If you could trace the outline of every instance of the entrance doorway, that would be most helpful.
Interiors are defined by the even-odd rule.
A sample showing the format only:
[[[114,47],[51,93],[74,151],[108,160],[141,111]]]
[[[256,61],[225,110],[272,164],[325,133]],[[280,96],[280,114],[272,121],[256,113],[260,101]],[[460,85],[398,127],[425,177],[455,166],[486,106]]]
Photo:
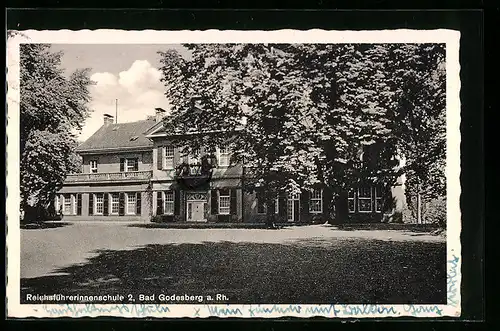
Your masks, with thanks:
[[[192,193],[187,193],[186,198],[186,218],[188,222],[206,222],[207,220],[206,216],[207,204],[207,192],[194,192]]]

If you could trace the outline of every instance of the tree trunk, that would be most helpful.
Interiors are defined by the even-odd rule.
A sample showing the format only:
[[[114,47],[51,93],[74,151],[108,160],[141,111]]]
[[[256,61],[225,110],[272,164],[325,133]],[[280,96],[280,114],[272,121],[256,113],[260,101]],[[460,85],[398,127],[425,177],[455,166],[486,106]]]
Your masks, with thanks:
[[[339,224],[346,223],[348,219],[348,211],[347,196],[347,192],[340,192],[337,197],[336,202],[336,207],[335,218],[334,220],[332,219],[330,224]]]
[[[422,209],[421,192],[421,186],[419,182],[417,185],[417,224],[422,224]]]
[[[270,228],[275,228],[275,206],[274,201],[276,199],[272,197],[274,196],[271,192],[267,191],[266,191],[265,195],[266,205],[266,226]]]
[[[332,201],[333,199],[333,194],[330,188],[328,187],[326,188],[325,188],[323,192],[324,196],[323,198],[324,204],[323,206],[324,210],[323,214],[326,219],[326,221],[329,225],[334,223],[334,218],[332,214],[333,205],[334,201]]]

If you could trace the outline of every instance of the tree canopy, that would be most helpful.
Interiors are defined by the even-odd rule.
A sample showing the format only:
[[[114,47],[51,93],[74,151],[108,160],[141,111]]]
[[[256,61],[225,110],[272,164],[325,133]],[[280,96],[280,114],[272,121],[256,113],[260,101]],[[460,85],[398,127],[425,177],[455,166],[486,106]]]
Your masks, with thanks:
[[[67,173],[75,171],[78,163],[75,159],[73,153],[77,143],[76,137],[73,132],[80,129],[90,112],[88,105],[90,100],[89,87],[92,83],[89,77],[89,69],[79,70],[66,77],[61,66],[61,53],[51,52],[49,45],[39,44],[23,44],[20,48],[20,147],[21,189],[21,207],[23,211],[29,207],[44,208],[53,200],[57,191],[61,188]]]
[[[295,193],[302,188],[312,188],[318,185],[333,190],[332,194],[339,194],[364,178],[390,185],[404,172],[411,188],[414,182],[425,183],[426,191],[442,195],[445,155],[445,111],[444,46],[437,44],[185,44],[192,53],[192,59],[185,59],[175,51],[161,52],[163,80],[166,87],[165,93],[173,107],[172,114],[166,120],[166,125],[180,132],[203,131],[238,132],[231,141],[231,150],[237,160],[243,160],[252,173],[249,188],[262,187],[273,194],[280,189]],[[224,135],[200,135],[190,143],[214,147],[223,143]],[[361,162],[361,155],[366,146],[377,151],[378,157],[375,166],[367,166],[367,162]],[[406,160],[405,167],[399,167],[398,155]]]

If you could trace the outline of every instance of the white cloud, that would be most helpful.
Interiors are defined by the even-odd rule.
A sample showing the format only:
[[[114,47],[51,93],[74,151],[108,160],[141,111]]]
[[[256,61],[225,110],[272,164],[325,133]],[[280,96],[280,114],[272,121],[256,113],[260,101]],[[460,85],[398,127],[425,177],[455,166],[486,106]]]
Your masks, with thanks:
[[[118,122],[128,122],[146,119],[147,115],[154,115],[156,106],[169,110],[168,102],[164,95],[164,86],[160,81],[161,75],[160,71],[152,66],[148,61],[142,60],[136,60],[128,70],[121,72],[117,75],[107,72],[99,72],[92,75],[91,79],[97,83],[90,88],[92,99],[90,107],[94,110],[86,122],[79,139],[83,141],[89,137],[103,125],[103,115],[107,113],[115,116],[115,100],[118,99]]]

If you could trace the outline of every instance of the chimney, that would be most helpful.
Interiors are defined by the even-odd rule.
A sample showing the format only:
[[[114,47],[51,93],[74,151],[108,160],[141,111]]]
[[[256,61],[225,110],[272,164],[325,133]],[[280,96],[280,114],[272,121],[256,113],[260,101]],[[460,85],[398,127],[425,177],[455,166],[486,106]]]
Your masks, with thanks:
[[[156,122],[160,122],[163,118],[165,116],[166,112],[164,109],[160,108],[155,108],[156,112],[156,116],[155,120]]]
[[[104,121],[103,125],[106,126],[107,126],[114,123],[114,117],[112,115],[108,114],[104,114]]]

